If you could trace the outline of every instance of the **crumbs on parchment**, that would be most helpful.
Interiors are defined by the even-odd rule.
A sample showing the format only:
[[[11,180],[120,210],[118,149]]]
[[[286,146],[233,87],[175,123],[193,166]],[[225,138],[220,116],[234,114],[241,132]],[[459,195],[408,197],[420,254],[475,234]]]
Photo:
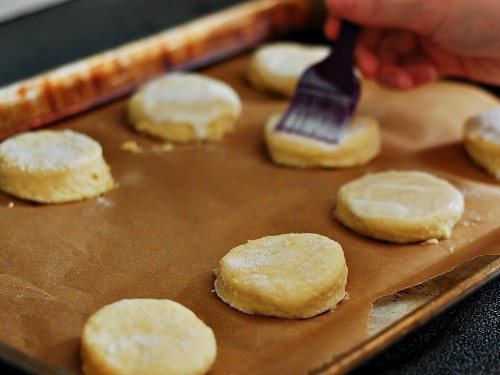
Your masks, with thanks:
[[[133,153],[141,153],[143,150],[141,146],[135,141],[131,140],[126,140],[128,141],[124,141],[121,145],[121,150],[122,150]]]
[[[126,140],[128,141],[124,141],[121,145],[121,149],[128,152],[135,153],[141,153],[145,151],[150,151],[146,150],[134,140]],[[173,150],[175,146],[171,143],[164,143],[157,145],[153,145],[150,150],[155,153],[160,153],[169,152]]]

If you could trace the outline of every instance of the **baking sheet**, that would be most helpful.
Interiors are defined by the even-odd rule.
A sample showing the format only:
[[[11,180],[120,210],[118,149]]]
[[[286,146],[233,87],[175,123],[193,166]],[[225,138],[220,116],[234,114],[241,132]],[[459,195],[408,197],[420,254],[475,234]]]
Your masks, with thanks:
[[[440,83],[406,94],[385,90],[365,81],[360,111],[378,117],[383,130],[383,153],[367,167],[347,170],[300,170],[278,167],[270,162],[262,138],[263,125],[270,113],[286,108],[287,102],[254,91],[242,80],[249,55],[240,55],[202,71],[224,80],[236,88],[244,102],[244,113],[236,131],[220,143],[163,148],[162,143],[136,134],[126,125],[125,98],[50,126],[54,128],[69,128],[86,133],[101,142],[117,183],[114,190],[96,200],[56,206],[35,206],[0,193],[0,233],[2,240],[0,263],[0,340],[49,364],[55,364],[75,373],[80,373],[79,340],[82,327],[88,316],[104,305],[122,298],[171,298],[189,307],[215,330],[219,352],[212,374],[242,373],[287,374],[344,370],[360,359],[365,351],[381,347],[407,331],[409,319],[404,319],[405,327],[394,325],[396,332],[369,342],[368,321],[373,301],[420,283],[477,257],[500,252],[500,190],[497,182],[474,166],[467,157],[461,144],[461,128],[466,117],[498,104],[498,99],[475,87],[454,83]],[[349,269],[348,290],[350,297],[333,312],[303,321],[285,320],[245,315],[223,304],[213,293],[213,271],[219,259],[231,248],[251,239],[288,232],[315,232],[331,237],[343,245]],[[365,173],[389,168],[425,170],[449,180],[465,193],[467,211],[456,227],[452,238],[434,245],[392,245],[358,236],[338,224],[331,215],[335,194],[339,185]],[[454,284],[442,290],[453,292],[447,302],[459,297],[465,285]],[[143,152],[133,153],[121,149],[125,141],[136,141]],[[492,272],[479,274],[467,287],[480,283]],[[437,310],[424,310],[419,319],[427,318]],[[490,268],[496,258],[487,258]],[[434,301],[425,300],[424,308]]]
[[[479,255],[499,253],[500,191],[498,183],[471,164],[460,143],[461,127],[466,116],[499,103],[495,98],[476,88],[454,83],[440,83],[406,94],[388,92],[366,81],[360,110],[378,117],[383,125],[383,154],[367,167],[344,170],[300,170],[275,166],[270,161],[263,142],[263,125],[270,114],[287,106],[287,102],[253,91],[243,79],[249,56],[242,55],[202,71],[231,84],[243,98],[244,112],[236,130],[222,142],[160,149],[161,142],[135,134],[127,125],[125,114],[126,98],[55,125],[55,129],[70,128],[88,134],[100,142],[117,183],[113,190],[100,198],[84,202],[53,206],[32,205],[0,194],[2,248],[0,285],[1,337],[5,342],[47,362],[55,364],[76,373],[80,372],[79,341],[81,329],[88,316],[104,305],[123,298],[170,298],[187,306],[214,329],[218,342],[218,356],[212,373],[300,374],[313,370],[355,347],[368,338],[367,325],[372,301],[431,278]],[[314,232],[333,238],[343,245],[349,270],[347,289],[350,297],[334,311],[306,320],[286,320],[246,315],[232,309],[220,301],[213,292],[213,271],[219,259],[232,247],[263,236],[290,232]],[[434,245],[394,245],[368,239],[351,232],[332,219],[333,200],[339,185],[367,172],[392,168],[424,170],[449,180],[465,193],[466,209],[451,238]],[[140,153],[124,151],[121,144],[132,139],[143,149]]]

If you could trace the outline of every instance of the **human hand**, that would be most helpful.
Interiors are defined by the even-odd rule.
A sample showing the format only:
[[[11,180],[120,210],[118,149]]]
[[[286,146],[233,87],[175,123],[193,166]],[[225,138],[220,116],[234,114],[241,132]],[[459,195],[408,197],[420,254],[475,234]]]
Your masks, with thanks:
[[[359,67],[366,77],[375,79],[389,87],[405,90],[428,83],[441,76],[456,76],[489,84],[500,85],[500,1],[495,0],[325,0],[330,13],[325,26],[325,34],[333,40],[337,37],[341,19],[348,19],[363,27],[354,53]]]

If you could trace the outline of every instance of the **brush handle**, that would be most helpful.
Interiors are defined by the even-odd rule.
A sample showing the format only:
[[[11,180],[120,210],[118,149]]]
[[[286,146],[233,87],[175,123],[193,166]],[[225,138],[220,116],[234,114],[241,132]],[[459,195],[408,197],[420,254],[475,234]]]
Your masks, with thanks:
[[[354,49],[360,29],[358,25],[344,19],[341,24],[341,28],[339,33],[339,37],[332,50],[329,56],[318,65],[318,73],[325,77],[329,77],[346,88],[352,78],[355,64],[354,55]]]
[[[344,63],[349,66],[354,66],[354,49],[360,29],[358,25],[346,20],[342,20],[341,27],[338,40],[334,48],[335,50],[336,60],[343,60],[343,64]]]

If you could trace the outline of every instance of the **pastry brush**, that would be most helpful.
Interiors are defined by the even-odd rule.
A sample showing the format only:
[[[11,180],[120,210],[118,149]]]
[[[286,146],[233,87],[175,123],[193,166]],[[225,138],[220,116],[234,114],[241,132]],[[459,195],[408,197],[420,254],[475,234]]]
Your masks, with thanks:
[[[296,134],[330,143],[338,143],[350,120],[354,111],[360,95],[360,82],[354,71],[354,60],[353,51],[359,30],[358,26],[348,21],[342,21],[339,39],[330,53],[325,59],[307,69],[300,78],[295,93],[287,110],[277,125],[276,130]]]

